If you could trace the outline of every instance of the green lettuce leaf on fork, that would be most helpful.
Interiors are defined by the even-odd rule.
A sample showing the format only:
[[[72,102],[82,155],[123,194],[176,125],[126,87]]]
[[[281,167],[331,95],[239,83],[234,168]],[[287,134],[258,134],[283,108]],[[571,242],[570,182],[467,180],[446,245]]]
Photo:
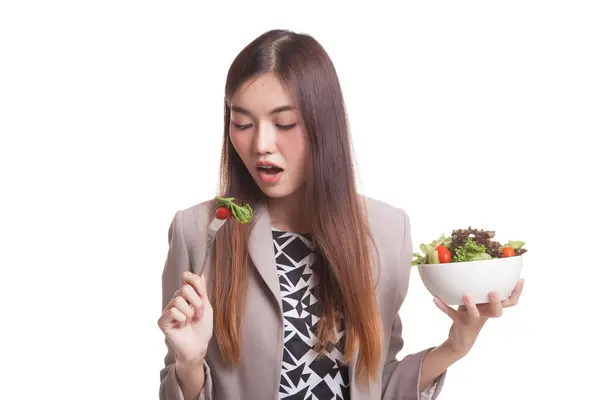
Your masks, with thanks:
[[[239,222],[243,224],[247,224],[251,222],[253,218],[253,211],[250,205],[247,203],[241,206],[235,203],[235,198],[233,197],[226,198],[217,196],[215,200],[218,206],[224,206],[230,209],[232,213],[234,218]]]

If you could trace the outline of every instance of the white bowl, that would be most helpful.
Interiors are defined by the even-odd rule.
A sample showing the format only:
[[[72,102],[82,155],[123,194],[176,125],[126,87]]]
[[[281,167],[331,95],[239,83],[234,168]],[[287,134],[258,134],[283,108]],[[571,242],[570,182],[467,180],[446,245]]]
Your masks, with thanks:
[[[520,279],[523,266],[522,255],[488,260],[439,264],[426,264],[418,265],[419,273],[426,288],[433,296],[437,296],[448,305],[464,305],[463,296],[468,293],[476,304],[489,303],[489,292],[498,291],[502,300],[507,299]]]

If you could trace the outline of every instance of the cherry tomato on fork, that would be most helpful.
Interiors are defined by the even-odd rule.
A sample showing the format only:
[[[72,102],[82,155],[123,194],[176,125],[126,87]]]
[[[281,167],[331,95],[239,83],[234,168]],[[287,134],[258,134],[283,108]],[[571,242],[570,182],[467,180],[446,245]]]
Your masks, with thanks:
[[[216,218],[221,219],[219,220],[224,220],[232,218],[233,215],[231,211],[228,207],[222,206],[217,209],[215,214]]]

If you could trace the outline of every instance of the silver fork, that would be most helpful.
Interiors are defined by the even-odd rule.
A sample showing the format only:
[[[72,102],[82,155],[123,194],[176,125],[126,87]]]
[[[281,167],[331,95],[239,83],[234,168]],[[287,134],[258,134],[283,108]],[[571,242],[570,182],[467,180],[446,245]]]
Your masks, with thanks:
[[[208,260],[212,254],[213,244],[216,237],[217,233],[227,220],[221,220],[215,217],[214,217],[208,229],[208,233],[206,242],[206,246],[205,255],[200,269],[203,273],[205,267]]]

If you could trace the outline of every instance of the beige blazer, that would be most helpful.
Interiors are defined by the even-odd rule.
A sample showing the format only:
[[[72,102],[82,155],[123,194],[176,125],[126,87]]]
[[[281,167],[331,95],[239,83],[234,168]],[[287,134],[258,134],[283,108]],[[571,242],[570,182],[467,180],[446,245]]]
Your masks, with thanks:
[[[250,275],[246,308],[242,327],[243,339],[241,363],[234,369],[222,361],[215,339],[211,341],[205,361],[206,386],[198,399],[207,400],[274,400],[278,399],[284,338],[281,299],[273,248],[271,226],[266,207],[259,205],[254,207],[255,215],[255,226],[248,243],[249,252],[255,273]],[[409,219],[403,210],[371,198],[365,198],[370,226],[378,249],[381,268],[374,268],[375,276],[378,280],[377,299],[384,327],[384,351],[380,366],[381,380],[367,387],[358,384],[354,378],[355,359],[349,366],[351,400],[401,399],[406,400],[418,400],[421,395],[418,388],[421,362],[428,349],[409,355],[398,361],[396,356],[403,347],[402,328],[399,310],[407,294],[413,249]],[[212,218],[208,211],[208,201],[176,212],[168,231],[169,247],[162,278],[163,309],[181,284],[181,277],[184,270],[191,270],[197,274],[205,273],[209,282],[214,265],[210,259],[204,272],[200,270],[205,252],[206,230]],[[174,369],[175,353],[166,341],[167,349],[164,368],[160,372],[160,400],[184,400]],[[443,384],[445,374],[440,377],[430,398],[437,399]]]

